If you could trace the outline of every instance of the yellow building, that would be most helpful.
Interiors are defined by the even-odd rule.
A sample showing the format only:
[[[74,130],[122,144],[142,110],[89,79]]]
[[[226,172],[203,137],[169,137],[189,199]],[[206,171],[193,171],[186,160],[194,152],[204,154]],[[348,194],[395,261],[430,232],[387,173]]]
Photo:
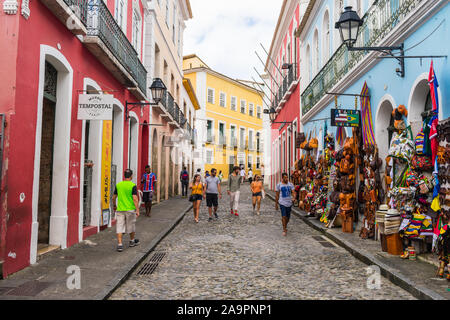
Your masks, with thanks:
[[[194,158],[194,165],[196,169],[200,168],[204,174],[206,170],[210,171],[213,167],[222,172],[226,181],[233,166],[238,165],[245,168],[247,173],[251,166],[254,175],[261,174],[261,164],[263,164],[263,107],[262,92],[256,89],[257,85],[251,82],[232,79],[211,69],[196,55],[184,56],[183,63],[184,77],[189,79],[194,87],[201,108],[196,113],[196,123],[197,137],[196,150]]]

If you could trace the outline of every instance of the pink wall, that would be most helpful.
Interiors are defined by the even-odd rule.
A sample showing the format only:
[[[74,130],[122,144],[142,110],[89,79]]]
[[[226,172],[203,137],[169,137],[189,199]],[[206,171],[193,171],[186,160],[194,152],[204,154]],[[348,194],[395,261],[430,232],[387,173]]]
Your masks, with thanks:
[[[8,77],[2,77],[0,92],[1,103],[0,108],[1,112],[10,112],[11,116],[8,122],[10,149],[8,155],[8,165],[4,169],[8,183],[6,192],[7,200],[7,208],[3,205],[1,209],[2,217],[6,208],[11,219],[7,222],[8,231],[2,229],[1,236],[6,238],[6,249],[0,248],[0,258],[5,257],[4,275],[6,275],[21,269],[29,264],[32,214],[32,194],[37,113],[39,74],[40,44],[44,44],[56,48],[59,42],[61,46],[60,52],[69,62],[74,71],[73,82],[71,125],[71,138],[82,142],[82,121],[77,120],[78,90],[82,90],[84,78],[90,78],[97,82],[103,89],[113,90],[112,94],[125,106],[125,100],[136,102],[135,97],[111,75],[103,66],[63,24],[39,1],[31,1],[31,15],[28,21],[19,15],[0,16],[0,30],[8,30],[0,36],[0,43],[2,48],[2,57],[0,64],[2,72],[6,70]],[[80,199],[80,188],[68,190],[68,227],[67,242],[69,247],[78,242]],[[124,124],[124,168],[127,168],[128,148],[128,122]],[[80,152],[75,154],[71,150],[70,159],[80,163]],[[16,252],[16,259],[5,256],[8,251]],[[20,193],[25,193],[26,197],[24,202],[20,204],[19,197]],[[141,140],[139,136],[139,148],[141,151]],[[19,38],[17,49],[14,43]],[[9,32],[15,32],[15,36],[11,36]],[[139,151],[138,159],[140,163],[141,155]],[[149,118],[143,117],[140,123]],[[20,21],[19,27],[16,21]],[[138,169],[142,166],[138,163]]]
[[[275,121],[278,122],[287,121],[291,122],[297,119],[297,131],[299,130],[300,124],[300,87],[298,84],[294,91],[279,112]],[[285,32],[280,48],[276,56],[276,62],[279,69],[281,70],[283,54],[283,48],[286,55],[288,53],[287,49],[288,43],[288,37],[292,37],[293,32],[297,26],[294,22],[300,23],[299,12],[299,6],[297,6],[291,20],[287,30],[279,30],[279,32]],[[287,133],[288,125],[284,126],[280,132],[279,129],[283,124],[272,124],[272,157],[274,157],[277,153],[273,147],[273,143],[286,132],[285,153],[285,168],[289,168],[288,149],[289,151]],[[292,44],[295,41],[297,49],[297,60],[294,62],[295,48],[291,43],[291,57],[290,61],[297,63],[297,77],[299,77],[300,72],[299,68],[300,46],[298,38],[294,38]],[[272,188],[274,188],[276,184],[281,178],[281,172],[283,169],[283,164],[279,162],[279,168],[272,180]],[[293,159],[292,164],[299,156],[299,151],[291,147],[291,156]],[[278,86],[272,79],[271,83],[273,92],[278,92]],[[272,76],[279,75],[279,73],[272,63]],[[292,139],[295,140],[295,135],[292,130]],[[275,159],[273,162],[273,170],[275,170]],[[283,141],[281,137],[280,144]],[[286,62],[290,59],[286,58]]]

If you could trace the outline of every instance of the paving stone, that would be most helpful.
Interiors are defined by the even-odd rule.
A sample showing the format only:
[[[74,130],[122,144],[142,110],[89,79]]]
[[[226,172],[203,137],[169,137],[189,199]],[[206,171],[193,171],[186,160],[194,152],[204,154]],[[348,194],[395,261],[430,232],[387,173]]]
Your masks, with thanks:
[[[167,254],[153,274],[148,276],[138,276],[134,274],[112,295],[111,299],[254,299],[262,300],[313,299],[353,300],[358,299],[397,299],[404,300],[415,299],[409,293],[382,277],[381,290],[367,290],[366,266],[341,247],[327,248],[312,238],[320,233],[311,228],[298,218],[292,217],[288,227],[288,234],[285,238],[282,234],[280,213],[274,210],[274,203],[268,199],[264,200],[261,207],[261,216],[253,215],[251,209],[250,194],[246,183],[241,191],[240,216],[236,217],[229,214],[229,200],[226,195],[219,203],[219,220],[207,223],[208,215],[206,205],[202,202],[199,224],[194,223],[192,215],[188,213],[184,219],[159,245],[156,250],[167,250]]]

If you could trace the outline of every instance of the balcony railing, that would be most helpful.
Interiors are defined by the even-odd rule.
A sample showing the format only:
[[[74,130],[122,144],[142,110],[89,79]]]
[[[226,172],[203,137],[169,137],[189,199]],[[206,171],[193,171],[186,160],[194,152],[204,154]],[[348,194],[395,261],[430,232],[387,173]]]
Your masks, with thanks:
[[[88,4],[93,0],[63,0],[72,10],[73,12],[84,25],[87,26],[88,14]]]
[[[277,91],[275,96],[273,97],[273,101],[272,101],[274,106],[277,107],[283,99],[290,88],[293,82],[295,82],[297,79],[296,64],[294,63],[291,68],[288,69],[288,73],[285,76],[281,82],[280,86]]]
[[[115,20],[111,13],[102,0],[89,0],[87,7],[87,22],[88,36],[95,36],[99,37],[114,56],[121,64],[124,68],[133,78],[136,82],[140,90],[144,93],[146,92],[146,81],[147,73],[145,68],[142,64],[137,53],[120,27]],[[84,4],[84,1],[68,0],[64,0],[65,2],[82,3]]]
[[[359,31],[357,41],[354,47],[375,46],[382,40],[411,12],[424,0],[377,0],[369,9],[363,18],[364,22]],[[346,46],[342,44],[330,59],[311,82],[301,95],[302,103],[302,112],[303,116],[309,112],[317,102],[321,100],[325,93],[335,86],[341,80],[346,76],[349,71],[367,55],[370,51],[359,51],[349,52]]]

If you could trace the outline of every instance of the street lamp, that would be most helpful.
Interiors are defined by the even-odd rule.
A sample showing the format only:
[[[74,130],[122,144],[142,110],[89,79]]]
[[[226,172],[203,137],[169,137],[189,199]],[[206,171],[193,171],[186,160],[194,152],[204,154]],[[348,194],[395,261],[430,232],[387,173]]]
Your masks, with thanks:
[[[359,29],[363,25],[363,21],[358,15],[352,8],[351,6],[347,6],[344,11],[341,15],[339,21],[335,23],[335,28],[339,30],[341,38],[343,42],[347,47],[349,51],[378,51],[383,52],[399,61],[400,67],[396,69],[396,73],[401,77],[405,77],[404,49],[404,45],[403,42],[400,46],[384,47],[353,47],[357,40]],[[391,52],[395,50],[401,51],[398,57]]]
[[[167,89],[163,82],[160,78],[155,78],[150,88],[154,102],[157,104],[161,101]]]
[[[275,122],[276,116],[277,118],[277,113],[274,107],[269,108],[271,109],[265,109],[262,113],[269,114],[269,118],[272,124],[282,123],[283,124],[292,124],[293,122],[284,121],[282,122]]]
[[[150,88],[154,102],[144,102],[146,103],[140,102],[130,102],[126,101],[125,112],[126,120],[130,119],[129,118],[129,112],[133,109],[138,106],[142,107],[147,106],[151,106],[158,105],[161,101],[163,98],[167,90],[166,86],[160,78],[155,78]],[[128,107],[131,106],[130,108]]]

